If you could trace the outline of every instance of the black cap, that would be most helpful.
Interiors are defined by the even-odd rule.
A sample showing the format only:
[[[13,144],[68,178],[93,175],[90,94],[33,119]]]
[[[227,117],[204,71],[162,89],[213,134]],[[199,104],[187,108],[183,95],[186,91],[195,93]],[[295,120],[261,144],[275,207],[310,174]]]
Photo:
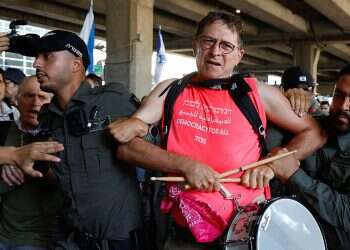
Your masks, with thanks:
[[[9,80],[18,85],[19,85],[24,78],[25,78],[25,74],[19,69],[15,68],[7,68],[5,72],[5,79]]]
[[[29,46],[31,46],[33,50],[31,53],[25,53],[31,55],[36,55],[43,52],[52,52],[57,51],[66,50],[73,54],[73,55],[77,57],[81,57],[84,65],[85,69],[87,69],[90,63],[89,54],[87,47],[85,43],[79,36],[72,32],[60,30],[54,30],[47,33],[40,38],[35,37],[32,39],[30,39]]]
[[[85,43],[79,36],[72,32],[60,30],[54,30],[47,33],[40,38],[40,44],[39,42],[38,52],[50,52],[55,51],[66,50],[70,52],[77,57],[81,57],[86,70],[90,63],[88,48]]]
[[[315,83],[311,75],[308,71],[304,70],[297,66],[293,67],[291,67],[286,70],[285,71],[282,76],[281,80],[283,89],[286,90],[293,88],[307,88],[312,87],[312,89],[315,85]]]

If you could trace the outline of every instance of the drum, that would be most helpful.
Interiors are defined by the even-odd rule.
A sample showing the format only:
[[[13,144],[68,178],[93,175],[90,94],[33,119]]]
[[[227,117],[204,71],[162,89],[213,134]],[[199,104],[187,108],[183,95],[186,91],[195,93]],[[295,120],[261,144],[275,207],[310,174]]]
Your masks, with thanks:
[[[278,198],[265,202],[261,205],[252,209],[245,209],[239,212],[233,220],[224,239],[223,246],[223,250],[320,250],[327,249],[325,239],[318,223],[308,209],[299,202],[290,198]]]

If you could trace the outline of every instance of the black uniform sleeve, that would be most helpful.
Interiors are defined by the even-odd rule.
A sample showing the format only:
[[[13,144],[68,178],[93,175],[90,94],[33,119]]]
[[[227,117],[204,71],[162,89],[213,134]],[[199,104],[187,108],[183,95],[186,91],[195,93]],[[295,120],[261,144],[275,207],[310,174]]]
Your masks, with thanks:
[[[295,172],[293,176],[289,179],[288,184],[292,185],[299,193],[317,212],[319,216],[330,224],[343,230],[350,232],[350,198],[348,194],[344,194],[337,191],[332,188],[326,184],[320,181],[309,176],[303,169],[299,169],[299,170]]]

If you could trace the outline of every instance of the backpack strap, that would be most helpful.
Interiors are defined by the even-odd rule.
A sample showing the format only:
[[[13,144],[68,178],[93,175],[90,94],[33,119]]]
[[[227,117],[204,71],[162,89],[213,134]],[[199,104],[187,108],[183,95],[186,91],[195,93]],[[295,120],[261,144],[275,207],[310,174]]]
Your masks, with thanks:
[[[233,99],[240,110],[253,128],[253,129],[258,136],[259,142],[261,146],[262,150],[262,155],[265,156],[268,152],[266,143],[265,138],[265,129],[263,126],[262,122],[258,113],[248,94],[252,90],[246,82],[242,75],[236,75],[229,89],[230,94]]]
[[[14,113],[12,112],[8,114],[9,118],[10,121],[14,121],[15,120],[14,117]]]
[[[165,149],[166,148],[168,136],[168,132],[170,131],[171,118],[172,118],[174,104],[177,98],[184,89],[186,86],[191,80],[195,72],[194,72],[187,75],[180,79],[178,79],[172,82],[159,96],[160,97],[165,94],[168,89],[168,92],[165,98],[164,102],[164,106],[162,124],[161,134],[162,136],[162,145]]]

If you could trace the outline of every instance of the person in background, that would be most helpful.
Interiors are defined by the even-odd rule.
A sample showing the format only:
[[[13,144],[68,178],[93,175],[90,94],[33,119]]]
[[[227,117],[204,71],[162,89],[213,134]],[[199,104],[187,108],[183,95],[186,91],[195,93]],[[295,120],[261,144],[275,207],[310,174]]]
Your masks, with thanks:
[[[34,162],[38,160],[43,161],[59,162],[61,159],[54,155],[54,154],[63,150],[63,145],[57,142],[51,141],[49,142],[37,142],[28,144],[20,147],[6,146],[2,146],[3,144],[1,141],[0,146],[0,164],[8,164],[20,167],[24,169],[29,175],[38,177],[43,176],[39,172],[34,170],[33,167]],[[2,121],[18,120],[19,114],[18,110],[13,107],[8,107],[8,105],[3,102],[5,95],[6,88],[5,81],[4,71],[0,68],[0,126]],[[8,50],[10,42],[6,32],[2,32],[0,35],[0,52]],[[0,129],[0,133],[1,135],[0,140],[6,136],[7,132],[3,134],[3,129]]]
[[[19,113],[16,107],[9,105],[5,102],[6,90],[5,73],[1,68],[0,71],[0,122],[3,121],[9,121],[18,120],[19,116]]]
[[[89,73],[85,78],[85,82],[86,82],[91,85],[92,89],[93,88],[97,87],[102,86],[102,78],[97,75],[93,73]]]
[[[62,202],[62,195],[59,191],[57,181],[50,170],[43,179],[39,179],[25,176],[21,170],[15,166],[6,164],[1,166],[1,178],[4,181],[0,183],[0,249],[5,250],[41,250],[48,249],[56,239],[58,230],[57,214]],[[19,87],[17,96],[18,108],[21,115],[19,120],[11,124],[8,135],[5,140],[5,146],[22,146],[33,136],[39,133],[38,124],[38,114],[43,104],[51,102],[48,93],[41,91],[40,86],[37,80],[36,76],[24,77]]]
[[[306,70],[305,70],[298,66],[294,66],[285,70],[282,76],[281,81],[281,87],[284,92],[285,96],[290,100],[292,106],[296,112],[299,116],[305,115],[305,112],[317,117],[323,114],[320,111],[320,107],[319,103],[313,94],[315,89],[316,84],[313,79],[310,73]],[[293,95],[293,89],[299,90],[300,97],[307,98],[310,103],[309,107],[307,112],[304,111],[305,107],[294,108],[301,104],[299,103],[296,104],[296,100]],[[310,94],[305,94],[304,90],[305,91]]]
[[[327,115],[329,114],[330,106],[329,102],[327,101],[320,101],[320,110],[325,114],[323,115]]]
[[[16,97],[18,92],[18,86],[21,82],[25,76],[25,75],[20,69],[14,68],[7,68],[5,72],[6,91],[5,100],[8,104],[13,106],[17,106],[17,101]]]

